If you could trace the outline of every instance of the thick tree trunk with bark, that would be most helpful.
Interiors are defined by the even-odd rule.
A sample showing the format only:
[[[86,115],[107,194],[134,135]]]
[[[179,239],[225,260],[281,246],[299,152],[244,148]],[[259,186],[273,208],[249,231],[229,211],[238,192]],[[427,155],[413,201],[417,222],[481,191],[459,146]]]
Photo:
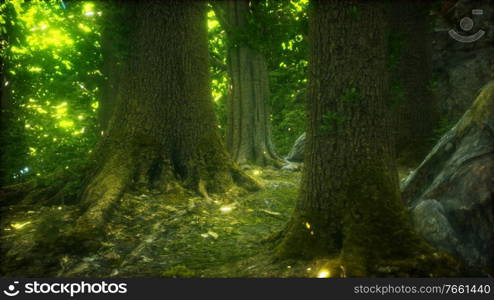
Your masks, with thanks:
[[[431,89],[432,79],[432,46],[431,23],[429,16],[430,3],[425,1],[401,0],[393,2],[393,12],[391,16],[393,34],[397,48],[393,54],[396,66],[392,71],[393,84],[399,95],[394,95],[397,99],[395,116],[396,146],[397,156],[402,163],[415,165],[423,159],[432,146],[432,140],[437,120],[437,109]]]
[[[392,259],[402,259],[416,254],[420,241],[414,233],[405,207],[400,196],[397,170],[395,164],[388,106],[389,79],[387,64],[387,10],[385,2],[343,1],[322,1],[314,1],[311,9],[309,39],[311,44],[309,80],[307,104],[308,118],[305,153],[305,166],[299,198],[294,214],[277,249],[277,257],[303,257],[307,258],[340,257],[342,265],[349,276],[361,276],[367,274],[374,265]]]
[[[182,187],[194,190],[207,197],[207,192],[221,192],[234,183],[247,188],[258,187],[255,182],[240,171],[225,150],[218,134],[209,85],[207,39],[205,16],[206,3],[201,1],[136,1],[128,2],[130,14],[125,21],[132,25],[128,36],[130,49],[122,69],[125,84],[119,84],[115,96],[115,106],[105,134],[96,152],[96,169],[91,175],[82,195],[82,202],[87,209],[77,223],[76,230],[88,233],[102,225],[110,208],[127,189],[142,187],[164,191]]]
[[[228,53],[228,72],[230,79],[230,85],[228,103],[227,136],[227,148],[234,159],[240,164],[254,164],[263,166],[269,164],[280,165],[280,160],[276,154],[272,144],[268,105],[269,97],[269,84],[267,64],[264,55],[253,47],[249,43],[248,20],[250,13],[249,0],[228,0],[215,3],[216,11],[222,25],[226,31],[229,42]]]
[[[108,25],[103,27],[101,47],[103,62],[101,70],[104,77],[104,82],[101,89],[98,114],[100,127],[102,131],[106,130],[115,103],[110,101],[115,100],[114,92],[118,90],[118,86],[121,80],[122,70],[122,57],[118,54],[122,54],[122,49],[119,49],[120,41],[123,37],[118,35],[118,30],[116,34],[115,29]],[[110,11],[110,17],[107,16],[107,24],[118,21],[117,17],[125,16],[125,14],[116,15]],[[117,5],[116,1],[108,1],[108,5]]]

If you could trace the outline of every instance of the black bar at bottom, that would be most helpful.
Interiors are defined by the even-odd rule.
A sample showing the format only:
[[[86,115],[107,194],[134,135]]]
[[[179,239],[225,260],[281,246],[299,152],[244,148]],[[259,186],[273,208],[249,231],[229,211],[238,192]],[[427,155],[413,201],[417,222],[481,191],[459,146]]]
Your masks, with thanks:
[[[0,278],[0,299],[120,299],[235,299],[239,298],[246,299],[313,299],[317,300],[328,299],[376,299],[380,298],[405,299],[428,299],[447,298],[464,299],[487,298],[494,299],[494,278],[350,278],[304,279],[198,279],[144,278],[102,278],[98,279],[90,278]]]

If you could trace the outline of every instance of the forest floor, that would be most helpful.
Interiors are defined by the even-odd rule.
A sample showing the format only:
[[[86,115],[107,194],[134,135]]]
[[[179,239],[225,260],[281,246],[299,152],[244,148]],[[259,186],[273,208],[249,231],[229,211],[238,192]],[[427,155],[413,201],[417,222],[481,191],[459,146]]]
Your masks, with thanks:
[[[149,192],[139,193],[126,193],[110,218],[102,245],[97,251],[86,251],[77,243],[67,244],[62,233],[70,231],[78,215],[77,205],[27,206],[14,205],[2,208],[0,224],[0,249],[3,262],[0,267],[0,276],[57,277],[262,277],[316,277],[326,261],[293,261],[273,262],[272,242],[265,242],[281,231],[287,223],[295,206],[301,174],[293,171],[268,168],[254,169],[246,171],[264,186],[261,190],[251,193],[235,188],[221,195],[210,195],[211,199],[207,200],[192,194],[162,194]],[[399,171],[402,179],[410,170]]]
[[[106,226],[106,236],[101,248],[94,253],[78,253],[73,249],[60,249],[64,242],[52,237],[72,226],[76,216],[75,209],[68,205],[61,205],[41,207],[7,207],[0,225],[2,229],[1,241],[2,255],[6,262],[2,268],[2,276],[78,276],[105,277],[109,276],[128,277],[228,277],[261,276],[258,269],[251,276],[249,270],[256,268],[249,259],[270,250],[261,242],[282,229],[289,219],[296,201],[300,176],[300,172],[287,171],[265,168],[246,171],[261,181],[263,188],[255,193],[246,193],[238,189],[233,189],[222,195],[212,195],[209,201],[194,195],[180,195],[141,193],[126,193]],[[270,276],[268,271],[263,276]]]

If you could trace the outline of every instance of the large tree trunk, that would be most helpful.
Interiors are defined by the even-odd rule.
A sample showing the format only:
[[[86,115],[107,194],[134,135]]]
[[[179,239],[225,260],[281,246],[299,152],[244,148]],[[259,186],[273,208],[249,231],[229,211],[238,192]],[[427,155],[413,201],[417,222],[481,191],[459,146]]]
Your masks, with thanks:
[[[249,0],[228,0],[216,3],[215,7],[221,23],[227,34],[228,42],[228,72],[231,82],[229,91],[227,127],[227,148],[236,162],[240,164],[254,164],[263,166],[269,164],[280,165],[280,160],[276,154],[272,144],[268,105],[269,95],[269,85],[267,65],[264,55],[252,46],[249,42],[248,21],[250,13]]]
[[[122,49],[118,49],[118,39],[122,37],[114,33],[114,29],[108,26],[103,28],[101,47],[102,55],[104,60],[101,67],[104,78],[104,82],[101,88],[99,103],[98,116],[100,128],[102,131],[106,131],[115,103],[111,103],[116,99],[114,93],[118,90],[118,86],[122,79],[122,61],[118,54],[122,52]]]
[[[308,116],[305,155],[305,166],[299,198],[294,214],[277,249],[278,257],[300,257],[311,258],[340,256],[342,265],[349,276],[361,276],[367,274],[374,265],[387,260],[404,258],[414,255],[420,241],[413,232],[406,209],[401,200],[391,138],[392,134],[387,101],[389,81],[387,62],[387,11],[385,2],[343,1],[322,1],[314,1],[311,9],[309,39],[311,44],[309,80],[307,106]]]
[[[104,79],[99,96],[99,102],[98,117],[101,131],[106,131],[114,108],[116,104],[115,92],[119,90],[119,84],[125,84],[123,73],[124,55],[128,44],[127,35],[131,29],[129,25],[123,26],[108,26],[108,24],[117,24],[128,17],[130,17],[132,12],[128,9],[122,9],[125,4],[125,0],[113,0],[102,3],[104,10],[108,12],[105,17],[105,24],[107,25],[102,27],[101,49],[103,60],[101,68]]]
[[[431,89],[432,79],[432,46],[431,23],[429,16],[430,3],[425,1],[401,0],[393,2],[393,12],[391,16],[393,35],[395,39],[394,67],[392,71],[393,85],[397,94],[393,95],[396,102],[396,146],[397,156],[401,163],[415,165],[423,159],[432,146],[432,139],[437,121],[437,109]]]
[[[206,3],[201,1],[136,1],[127,3],[130,15],[123,21],[131,25],[128,36],[129,51],[122,69],[125,84],[119,84],[112,116],[108,124],[108,129],[96,152],[97,168],[91,176],[82,196],[86,211],[78,221],[76,228],[80,231],[89,233],[94,229],[100,228],[109,209],[129,187],[143,187],[165,191],[179,187],[189,188],[207,196],[207,192],[221,192],[234,183],[253,189],[257,186],[253,180],[242,173],[232,161],[221,142],[218,134],[209,85],[207,39],[205,16]]]

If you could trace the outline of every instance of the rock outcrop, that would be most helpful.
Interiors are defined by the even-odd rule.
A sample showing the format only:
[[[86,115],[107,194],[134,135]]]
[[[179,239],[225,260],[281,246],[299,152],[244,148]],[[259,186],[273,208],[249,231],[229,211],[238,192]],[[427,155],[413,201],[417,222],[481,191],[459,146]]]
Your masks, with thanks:
[[[493,271],[494,259],[494,80],[483,88],[474,103],[453,128],[442,137],[418,168],[409,175],[402,183],[402,194],[410,209],[417,231],[434,246],[444,249],[463,259],[467,266],[475,270]]]

